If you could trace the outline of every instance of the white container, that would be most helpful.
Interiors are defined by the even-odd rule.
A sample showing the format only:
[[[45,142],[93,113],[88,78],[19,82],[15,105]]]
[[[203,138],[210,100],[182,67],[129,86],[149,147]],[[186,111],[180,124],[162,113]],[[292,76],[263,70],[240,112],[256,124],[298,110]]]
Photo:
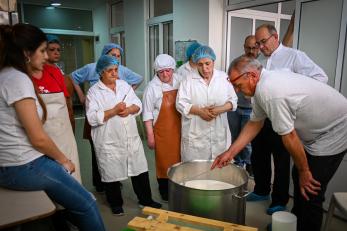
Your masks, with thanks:
[[[297,221],[297,217],[293,214],[289,212],[281,211],[280,211],[272,214],[272,231],[296,231]]]

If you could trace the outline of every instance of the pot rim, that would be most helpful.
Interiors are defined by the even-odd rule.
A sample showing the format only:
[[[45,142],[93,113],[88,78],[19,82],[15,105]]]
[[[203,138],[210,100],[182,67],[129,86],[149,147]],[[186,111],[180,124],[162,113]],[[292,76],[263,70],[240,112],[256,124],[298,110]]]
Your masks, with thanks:
[[[190,160],[192,161],[180,162],[179,162],[173,165],[167,170],[167,174],[169,182],[172,182],[177,188],[177,186],[182,188],[191,190],[204,192],[208,192],[212,193],[217,192],[217,193],[224,192],[229,194],[232,191],[241,191],[239,190],[245,191],[247,190],[241,190],[244,188],[248,189],[247,188],[249,176],[246,170],[245,170],[241,167],[237,165],[232,163],[227,163],[229,164],[223,167],[224,168],[229,165],[233,167],[235,167],[241,170],[246,174],[246,178],[244,183],[238,186],[232,188],[226,189],[213,190],[207,189],[201,189],[191,188],[183,185],[177,182],[172,180],[169,173],[175,169],[177,167],[185,164],[194,163],[210,163],[212,164],[214,160]]]

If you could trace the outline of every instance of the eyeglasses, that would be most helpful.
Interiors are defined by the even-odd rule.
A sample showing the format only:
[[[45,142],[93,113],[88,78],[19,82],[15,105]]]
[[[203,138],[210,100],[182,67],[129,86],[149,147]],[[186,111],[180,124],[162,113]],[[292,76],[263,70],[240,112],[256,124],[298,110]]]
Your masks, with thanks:
[[[244,75],[250,73],[248,72],[244,72],[244,73],[239,75],[235,78],[232,80],[228,77],[227,76],[227,80],[233,84],[235,83],[235,81],[242,77]]]
[[[272,33],[268,38],[264,39],[261,40],[256,42],[256,45],[259,47],[263,45],[265,45],[265,44],[273,35]]]
[[[244,46],[245,50],[250,51],[259,49],[259,47],[257,43],[254,47],[245,46],[245,48]]]

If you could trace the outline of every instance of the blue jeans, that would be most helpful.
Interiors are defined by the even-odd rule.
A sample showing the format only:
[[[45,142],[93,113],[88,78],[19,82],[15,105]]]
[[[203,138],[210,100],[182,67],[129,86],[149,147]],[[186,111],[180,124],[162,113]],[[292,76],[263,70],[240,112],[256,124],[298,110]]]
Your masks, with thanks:
[[[8,167],[0,167],[0,186],[14,190],[29,191],[44,190],[51,199],[64,207],[69,213],[72,222],[78,227],[80,231],[104,231],[105,229],[104,225],[95,201],[91,194],[72,177],[67,172],[61,165],[46,156],[42,156],[24,165]]]
[[[237,108],[237,110],[236,111],[228,112],[227,114],[229,126],[233,142],[236,140],[241,131],[244,126],[248,121],[250,118],[250,116],[252,109],[241,108]],[[240,153],[236,155],[234,159],[236,164],[240,166],[244,166],[246,164],[251,164],[251,156],[252,150],[250,142]]]

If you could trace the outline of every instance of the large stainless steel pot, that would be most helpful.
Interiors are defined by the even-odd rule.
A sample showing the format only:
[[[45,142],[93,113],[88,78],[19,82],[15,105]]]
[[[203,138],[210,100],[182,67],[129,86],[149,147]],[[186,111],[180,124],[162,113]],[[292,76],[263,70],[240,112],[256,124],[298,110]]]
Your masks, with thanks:
[[[240,224],[244,224],[246,207],[245,198],[248,180],[248,175],[245,170],[235,165],[231,164],[221,169],[209,170],[213,161],[201,161],[197,160],[190,162],[178,163],[174,165],[168,170],[169,184],[169,210],[193,215],[225,221]],[[215,180],[231,184],[235,186],[234,188],[219,190],[210,189],[208,190],[204,190],[186,187],[183,183],[191,180]]]

